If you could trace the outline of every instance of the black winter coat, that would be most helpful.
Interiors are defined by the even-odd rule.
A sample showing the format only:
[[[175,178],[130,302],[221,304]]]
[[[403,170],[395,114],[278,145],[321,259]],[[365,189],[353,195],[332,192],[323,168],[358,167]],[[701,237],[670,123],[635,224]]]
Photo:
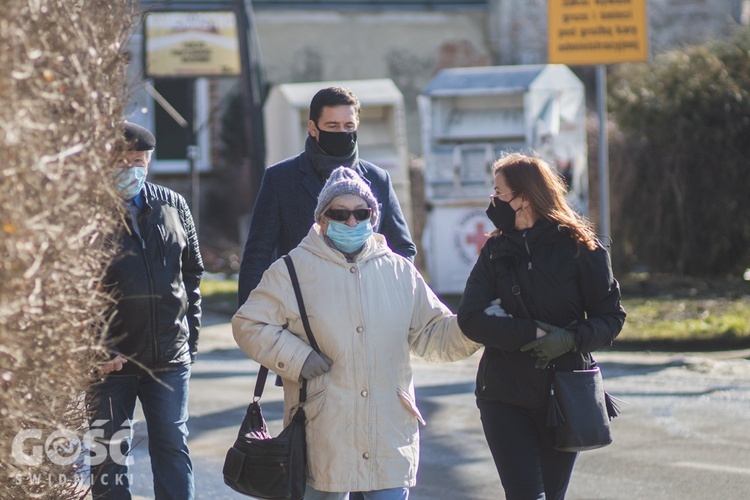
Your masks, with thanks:
[[[554,363],[559,370],[587,369],[595,364],[590,352],[611,344],[620,331],[626,315],[621,306],[619,285],[613,276],[609,256],[605,248],[599,245],[593,250],[578,247],[568,231],[549,221],[540,219],[532,228],[522,231],[513,231],[488,239],[469,277],[458,311],[459,326],[467,337],[486,346],[478,370],[476,394],[479,399],[497,400],[527,408],[542,409],[547,403],[551,370],[534,368],[536,358],[519,349],[536,338],[536,319],[556,326],[567,327],[575,333],[576,349],[556,359]],[[488,315],[485,311],[496,298],[501,299],[501,305],[513,318]],[[531,317],[525,316],[517,298],[513,294],[512,268],[516,270],[516,277],[524,303]]]
[[[113,350],[152,369],[158,370],[188,364],[195,360],[201,319],[201,299],[199,287],[203,270],[203,266],[193,219],[186,202],[182,196],[162,186],[146,183],[143,192],[146,206],[139,212],[138,221],[141,237],[135,233],[130,225],[130,216],[126,215],[129,231],[122,230],[118,241],[119,249],[116,257],[107,270],[104,285],[116,299],[115,314],[108,334],[114,343]],[[138,372],[138,365],[130,360],[117,375]]]

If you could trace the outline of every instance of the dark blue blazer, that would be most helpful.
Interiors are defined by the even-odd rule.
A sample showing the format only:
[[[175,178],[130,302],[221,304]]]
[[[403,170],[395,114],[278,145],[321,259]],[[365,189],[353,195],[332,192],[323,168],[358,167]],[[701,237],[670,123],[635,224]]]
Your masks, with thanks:
[[[240,306],[245,302],[249,294],[259,283],[264,272],[278,258],[297,246],[308,233],[314,222],[314,213],[319,195],[325,183],[315,171],[305,152],[299,155],[282,161],[269,167],[265,172],[254,207],[239,274],[238,297]],[[389,246],[394,252],[410,259],[417,253],[387,171],[363,160],[359,160],[358,172],[369,185],[381,208],[380,217],[375,231],[385,236]]]

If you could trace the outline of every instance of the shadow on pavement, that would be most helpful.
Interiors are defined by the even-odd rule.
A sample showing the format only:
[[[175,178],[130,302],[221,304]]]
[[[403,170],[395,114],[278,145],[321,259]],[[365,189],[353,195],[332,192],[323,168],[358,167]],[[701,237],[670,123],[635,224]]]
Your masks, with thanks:
[[[248,406],[251,402],[251,398],[249,397],[246,405],[234,407],[226,410],[190,417],[188,424],[191,440],[200,437],[202,433],[228,427],[239,429],[241,423],[245,415]],[[280,421],[283,417],[283,401],[262,402],[262,409],[265,420],[269,422],[276,420]]]
[[[416,387],[415,390],[417,401],[420,401],[420,398],[424,398],[457,394],[463,394],[468,393],[473,394],[475,387],[475,382],[471,381],[471,382],[458,383],[454,384],[443,384],[431,386],[424,386]]]

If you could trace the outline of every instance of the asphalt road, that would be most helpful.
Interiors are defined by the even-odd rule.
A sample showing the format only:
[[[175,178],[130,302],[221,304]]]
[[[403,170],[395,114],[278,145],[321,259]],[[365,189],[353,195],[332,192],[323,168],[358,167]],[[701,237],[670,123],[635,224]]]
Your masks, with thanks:
[[[622,414],[612,422],[614,443],[606,448],[581,453],[568,492],[568,499],[689,499],[750,499],[750,351],[714,353],[671,354],[601,352],[598,356],[608,391],[628,403],[621,406]],[[422,446],[418,485],[410,491],[412,500],[492,500],[504,498],[502,488],[484,439],[473,394],[477,356],[452,364],[432,365],[413,360],[418,403],[427,423],[421,434]],[[219,318],[208,318],[216,323],[203,329],[200,355],[191,379],[190,414],[190,445],[196,473],[196,498],[201,499],[249,498],[233,492],[223,484],[221,470],[226,449],[232,444],[250,398],[258,366],[234,346],[229,326]],[[142,421],[135,424],[134,493],[139,498],[153,498],[145,426]],[[281,390],[268,381],[262,403],[265,416],[274,435],[281,429]]]

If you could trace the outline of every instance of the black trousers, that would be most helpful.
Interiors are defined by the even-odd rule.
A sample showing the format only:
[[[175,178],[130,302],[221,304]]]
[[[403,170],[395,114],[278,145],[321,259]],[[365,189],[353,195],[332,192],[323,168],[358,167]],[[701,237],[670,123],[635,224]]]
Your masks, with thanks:
[[[572,452],[562,452],[554,450],[554,439],[553,430],[546,426],[546,410],[530,410],[498,401],[477,400],[484,432],[504,489],[507,500],[564,500],[578,453]]]

